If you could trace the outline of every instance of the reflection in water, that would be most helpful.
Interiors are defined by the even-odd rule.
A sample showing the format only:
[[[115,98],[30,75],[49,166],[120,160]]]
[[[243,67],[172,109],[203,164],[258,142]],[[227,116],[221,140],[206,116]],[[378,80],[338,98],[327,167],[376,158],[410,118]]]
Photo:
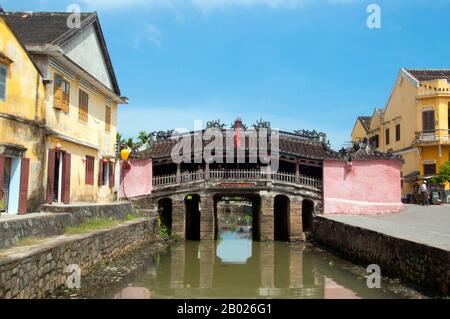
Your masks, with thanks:
[[[224,251],[228,246],[226,238],[218,244],[214,241],[188,241],[175,246],[161,256],[155,265],[144,272],[138,273],[131,284],[138,287],[147,287],[152,298],[297,298],[384,298],[399,297],[390,292],[367,288],[365,282],[352,273],[333,265],[312,247],[307,245],[278,242],[265,243],[246,241],[251,243],[252,254],[242,263],[242,253],[239,248],[232,251],[226,251],[224,255],[219,256],[219,252]],[[122,290],[116,290],[113,295],[117,298],[127,296],[146,296],[143,291],[132,291],[129,287]],[[96,297],[106,297],[102,295]]]
[[[285,298],[389,298],[398,296],[388,291],[367,288],[364,279],[340,266],[338,258],[320,251],[313,246],[297,243],[273,242],[252,242],[252,228],[251,211],[244,202],[239,209],[229,210],[218,216],[218,241],[187,241],[174,246],[156,258],[142,271],[134,273],[133,280],[121,283],[125,287],[104,288],[94,297],[137,298]]]
[[[225,231],[220,234],[220,242],[217,247],[217,255],[223,263],[246,263],[248,259],[252,256],[252,245],[251,232],[241,233],[236,232],[232,231]]]

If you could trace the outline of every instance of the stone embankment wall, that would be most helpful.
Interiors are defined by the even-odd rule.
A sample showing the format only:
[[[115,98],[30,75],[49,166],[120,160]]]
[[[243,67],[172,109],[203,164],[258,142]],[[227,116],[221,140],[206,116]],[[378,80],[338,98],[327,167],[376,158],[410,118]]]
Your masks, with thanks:
[[[19,239],[27,237],[49,237],[63,234],[66,227],[79,225],[88,219],[96,217],[101,218],[111,218],[124,220],[130,214],[134,213],[133,205],[129,202],[118,202],[120,203],[77,205],[44,205],[43,210],[47,212],[56,214],[34,214],[19,216],[11,218],[0,219],[0,249],[8,248],[14,245]]]
[[[445,250],[395,237],[328,219],[324,217],[316,216],[313,225],[313,235],[315,240],[329,247],[351,260],[364,265],[376,264],[380,266],[382,274],[387,274],[405,279],[418,285],[444,295],[449,295],[450,277],[450,252]]]
[[[97,262],[105,262],[138,248],[145,243],[158,239],[156,219],[146,219],[127,222],[110,230],[103,230],[88,234],[68,237],[63,236],[32,249],[2,257],[0,255],[0,298],[42,298],[64,284],[70,274],[68,267],[73,264],[80,269],[82,275],[88,273]]]

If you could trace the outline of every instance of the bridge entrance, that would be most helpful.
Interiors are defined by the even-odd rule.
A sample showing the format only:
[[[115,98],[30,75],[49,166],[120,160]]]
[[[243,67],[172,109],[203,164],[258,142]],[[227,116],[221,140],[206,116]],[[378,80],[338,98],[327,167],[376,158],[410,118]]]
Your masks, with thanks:
[[[283,195],[277,195],[274,200],[274,240],[279,241],[289,241],[290,235],[290,202],[288,197]]]
[[[172,200],[169,198],[164,198],[158,201],[158,215],[160,223],[160,227],[164,229],[170,237],[172,230]]]
[[[186,214],[185,219],[185,238],[188,240],[196,240],[196,241],[200,240],[200,225],[201,215],[200,200],[200,196],[195,194],[196,195],[187,195],[184,200],[185,204],[185,210]]]

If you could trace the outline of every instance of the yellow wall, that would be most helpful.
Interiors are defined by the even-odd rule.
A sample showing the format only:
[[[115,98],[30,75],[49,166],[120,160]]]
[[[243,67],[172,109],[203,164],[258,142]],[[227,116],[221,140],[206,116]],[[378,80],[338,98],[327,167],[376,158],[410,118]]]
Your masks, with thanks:
[[[23,156],[30,159],[30,168],[28,194],[28,210],[31,211],[37,209],[41,203],[43,198],[43,167],[42,163],[45,162],[44,153],[45,132],[42,125],[45,118],[45,88],[41,76],[24,49],[18,41],[1,16],[0,19],[0,52],[14,62],[7,66],[6,100],[0,100],[0,144],[4,143],[20,145],[28,149]],[[7,119],[6,116],[12,116],[18,120]]]
[[[71,156],[71,202],[86,202],[93,201],[97,202],[111,201],[113,198],[113,189],[107,186],[98,187],[99,162],[101,158],[106,157],[114,156],[115,152],[117,113],[117,104],[112,101],[111,108],[111,128],[109,133],[105,129],[105,115],[107,103],[106,97],[100,92],[95,93],[93,90],[89,90],[79,84],[78,80],[74,80],[61,72],[49,66],[49,77],[53,80],[55,72],[62,75],[64,79],[70,82],[70,91],[69,112],[67,113],[53,107],[53,85],[49,85],[47,97],[47,125],[59,134],[75,139],[78,143],[72,142],[61,137],[53,136],[49,136],[47,150],[54,147],[58,142],[63,146],[62,150],[69,152]],[[86,122],[79,120],[79,110],[78,105],[80,88],[89,94],[88,121]],[[81,160],[87,155],[95,157],[94,186],[89,185],[85,185],[85,163]]]
[[[108,186],[99,186],[98,183],[99,163],[100,159],[96,150],[91,148],[61,140],[55,137],[49,136],[47,143],[47,149],[54,149],[57,143],[61,143],[62,146],[61,151],[67,152],[71,154],[71,171],[70,196],[71,202],[107,202],[113,200],[113,189]],[[82,160],[85,159],[87,155],[95,158],[94,165],[94,185],[86,185],[85,181],[86,173],[86,162]]]
[[[353,143],[357,142],[366,137],[366,131],[363,126],[360,120],[358,118],[357,120],[354,127],[352,131],[352,141]]]
[[[435,114],[436,128],[441,130],[438,134],[448,139],[449,135],[448,118],[450,95],[445,95],[438,96],[437,94],[425,95],[424,87],[430,86],[443,89],[450,88],[446,80],[439,80],[423,82],[421,86],[402,72],[401,71],[399,76],[390,95],[385,108],[381,116],[375,110],[367,137],[379,133],[379,150],[385,152],[391,149],[404,157],[405,163],[402,168],[402,175],[405,176],[413,172],[418,171],[423,175],[423,167],[424,161],[436,160],[437,173],[442,164],[449,160],[450,142],[444,140],[440,142],[441,146],[441,154],[439,154],[439,142],[432,145],[416,145],[416,132],[422,132],[422,110],[431,108],[435,110]],[[404,183],[403,192],[403,196],[412,192],[412,183]],[[400,124],[400,140],[396,142],[396,133],[395,128],[397,124]],[[390,128],[390,139],[389,144],[386,144],[386,128]]]
[[[86,92],[86,89],[80,86],[78,80],[72,80],[68,77],[64,78],[70,82],[71,86],[69,109],[69,113],[66,113],[53,107],[53,85],[49,85],[48,95],[47,120],[47,125],[51,128],[59,133],[69,136],[83,142],[89,143],[98,148],[102,155],[114,155],[114,151],[116,138],[116,121],[117,107],[116,103],[112,102],[112,115],[111,130],[109,133],[105,131],[105,114],[107,102],[105,96],[100,92],[98,96],[92,90],[87,90],[89,97],[89,107],[88,122],[86,123],[80,120],[78,114],[79,88]],[[61,75],[61,72],[54,70],[50,65],[49,70],[49,77],[53,80],[55,72]]]

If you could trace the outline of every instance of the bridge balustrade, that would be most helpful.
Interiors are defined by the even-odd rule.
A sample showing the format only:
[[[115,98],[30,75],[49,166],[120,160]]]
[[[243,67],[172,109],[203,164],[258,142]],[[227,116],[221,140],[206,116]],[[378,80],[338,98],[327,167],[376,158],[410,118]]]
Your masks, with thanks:
[[[176,185],[180,183],[186,183],[190,182],[203,181],[207,179],[212,180],[243,180],[247,181],[270,180],[274,180],[280,182],[290,183],[304,185],[313,188],[320,189],[322,186],[322,182],[320,179],[303,175],[296,176],[294,173],[282,172],[272,172],[261,170],[246,170],[234,169],[232,170],[226,169],[220,170],[210,170],[208,179],[206,172],[202,170],[198,170],[193,172],[184,172],[180,174],[178,182],[177,174],[172,174],[153,177],[153,186],[156,187],[161,186]]]

